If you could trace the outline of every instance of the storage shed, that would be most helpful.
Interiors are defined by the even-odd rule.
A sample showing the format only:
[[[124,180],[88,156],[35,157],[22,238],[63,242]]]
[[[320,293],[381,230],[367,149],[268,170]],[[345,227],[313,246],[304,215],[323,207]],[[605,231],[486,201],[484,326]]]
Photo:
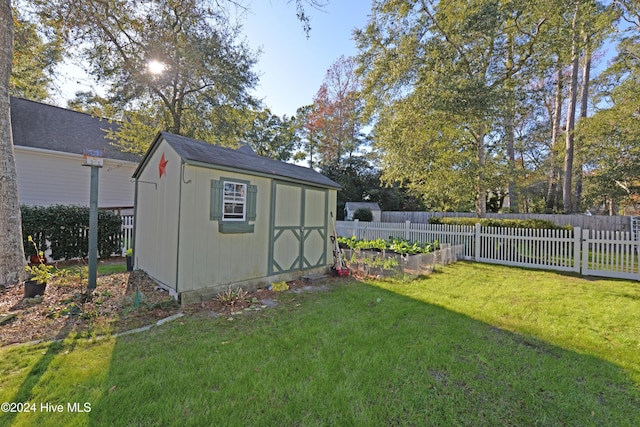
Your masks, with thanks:
[[[359,209],[370,209],[373,217],[373,221],[381,222],[381,210],[380,206],[376,203],[370,202],[346,202],[345,207],[345,220],[353,220],[353,216],[355,212]]]
[[[314,170],[258,156],[246,146],[237,150],[209,144],[165,132],[158,134],[135,172],[135,210],[134,267],[144,271],[186,303],[210,299],[229,286],[251,289],[277,281],[290,280],[300,276],[302,272],[325,272],[332,263],[331,236],[335,216],[338,184]]]

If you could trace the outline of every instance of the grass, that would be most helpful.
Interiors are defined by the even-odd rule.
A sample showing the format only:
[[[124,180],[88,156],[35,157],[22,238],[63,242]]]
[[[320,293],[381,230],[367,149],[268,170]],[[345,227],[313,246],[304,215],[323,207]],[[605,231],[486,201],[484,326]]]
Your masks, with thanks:
[[[639,324],[640,284],[624,281],[593,281],[552,273],[461,262],[421,280],[405,283],[393,281],[362,283],[348,280],[326,293],[282,294],[278,307],[249,315],[215,319],[207,314],[186,317],[145,333],[91,342],[69,338],[63,342],[0,349],[0,401],[64,404],[89,402],[91,412],[0,414],[0,425],[194,425],[600,425],[623,426],[640,425]]]
[[[126,265],[124,261],[120,262],[98,262],[97,267],[97,275],[107,275],[126,272]],[[79,265],[71,265],[65,266],[60,268],[61,271],[70,273],[75,275],[80,274],[86,276],[88,271],[88,264],[81,264]]]

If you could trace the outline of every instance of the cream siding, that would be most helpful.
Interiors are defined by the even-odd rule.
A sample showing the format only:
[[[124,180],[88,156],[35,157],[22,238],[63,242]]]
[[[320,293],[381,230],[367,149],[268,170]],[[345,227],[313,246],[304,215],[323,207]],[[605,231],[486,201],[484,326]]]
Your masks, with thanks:
[[[178,254],[178,224],[180,208],[179,197],[181,173],[181,159],[166,142],[162,142],[148,160],[147,166],[142,172],[138,180],[138,197],[136,209],[136,233],[134,245],[135,268],[145,270],[155,279],[172,289],[176,289],[177,260]],[[166,161],[166,175],[160,176],[158,167],[163,154]]]
[[[270,179],[188,165],[185,168],[182,190],[180,231],[179,288],[181,292],[206,288],[221,288],[228,284],[266,277],[269,230],[269,211],[263,207],[269,206],[270,194]],[[254,232],[224,234],[218,232],[218,221],[210,221],[210,197],[211,181],[224,178],[235,179],[249,182],[257,187],[257,210],[256,221],[251,222],[254,226]]]
[[[136,266],[189,301],[198,301],[199,295],[211,297],[230,285],[250,288],[278,280],[289,280],[306,270],[318,271],[332,264],[332,249],[329,237],[333,228],[328,212],[335,214],[336,190],[278,180],[265,176],[252,175],[250,171],[232,171],[207,165],[185,163],[167,141],[160,138],[154,145],[137,172],[136,231],[134,254]],[[219,228],[220,220],[211,220],[211,182],[225,179],[242,181],[257,187],[256,214],[252,232],[223,233]],[[166,177],[159,178],[158,164],[163,153],[168,161]],[[276,262],[282,264],[282,268],[274,267]],[[279,234],[279,228],[285,230]]]
[[[90,167],[81,166],[84,158],[80,155],[17,146],[13,148],[15,152],[19,197],[20,203],[35,206],[47,206],[59,204],[85,206],[89,206],[90,178]],[[99,208],[111,208],[132,207],[134,203],[134,185],[131,177],[137,165],[131,162],[104,159],[104,164],[99,173]]]

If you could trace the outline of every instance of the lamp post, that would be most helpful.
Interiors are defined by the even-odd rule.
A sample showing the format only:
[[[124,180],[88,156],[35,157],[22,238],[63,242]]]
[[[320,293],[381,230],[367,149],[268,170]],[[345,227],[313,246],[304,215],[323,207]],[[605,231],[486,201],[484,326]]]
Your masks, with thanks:
[[[97,150],[85,149],[84,160],[83,166],[89,166],[91,170],[90,201],[89,234],[89,242],[88,255],[89,259],[88,282],[88,289],[91,293],[97,286],[97,275],[98,231],[98,192],[99,170],[103,165],[103,154],[101,150]]]

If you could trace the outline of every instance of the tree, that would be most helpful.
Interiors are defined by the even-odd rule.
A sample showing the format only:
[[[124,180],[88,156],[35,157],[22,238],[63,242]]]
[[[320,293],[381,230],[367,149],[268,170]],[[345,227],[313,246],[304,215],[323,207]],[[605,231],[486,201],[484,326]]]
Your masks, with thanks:
[[[244,133],[244,138],[258,155],[271,158],[282,161],[287,161],[292,158],[299,143],[299,137],[297,134],[295,126],[295,117],[289,118],[286,115],[281,118],[273,113],[268,109],[249,113],[250,121],[249,119],[248,130]]]
[[[12,61],[12,71],[9,83],[9,90],[11,95],[37,101],[46,100],[49,96],[49,92],[52,82],[53,69],[62,60],[62,55],[59,40],[44,42],[38,31],[38,27],[21,16],[18,10],[14,6],[13,11],[14,37],[14,45]]]
[[[316,112],[317,104],[311,104],[297,109],[295,123],[296,131],[300,140],[300,145],[301,151],[295,154],[297,158],[304,159],[308,159],[308,164],[311,169],[318,163],[315,160],[317,156],[317,149],[319,142],[320,129],[322,125],[322,116]]]
[[[140,133],[146,138],[148,128],[155,128],[216,143],[225,143],[219,137],[227,132],[215,132],[226,124],[225,120],[229,106],[236,109],[256,104],[248,92],[257,83],[257,76],[252,70],[255,60],[254,55],[239,38],[239,27],[231,24],[226,9],[213,6],[205,0],[190,0],[178,2],[167,0],[145,3],[145,8],[133,0],[108,0],[97,2],[82,0],[54,0],[41,3],[41,11],[68,41],[78,48],[90,67],[89,72],[100,82],[108,86],[108,101],[123,114],[115,118],[127,123],[131,136],[137,123],[142,129]],[[127,116],[142,112],[150,118],[140,124],[141,115],[130,121]],[[140,138],[124,140],[129,149],[140,143]]]
[[[592,207],[604,205],[608,208],[609,214],[616,214],[615,206],[636,204],[640,196],[640,139],[639,135],[640,123],[639,113],[640,106],[640,49],[637,44],[640,39],[640,8],[635,1],[621,1],[616,3],[622,18],[626,24],[618,46],[618,54],[597,81],[595,95],[597,111],[578,126],[577,135],[583,143],[582,149],[586,172],[584,179],[584,200]]]
[[[0,33],[0,237],[0,288],[14,284],[24,277],[26,264],[23,246],[20,207],[18,199],[17,179],[13,149],[10,115],[9,83],[11,72],[13,45],[13,20],[10,0],[3,0],[0,4]]]
[[[386,180],[403,182],[434,203],[459,205],[469,199],[462,189],[474,187],[475,211],[478,216],[485,216],[488,189],[496,187],[501,178],[505,155],[503,145],[496,144],[503,132],[506,83],[524,68],[535,50],[541,28],[544,24],[546,2],[532,7],[523,2],[503,2],[492,0],[476,0],[463,3],[417,0],[400,2],[388,0],[375,2],[370,20],[366,28],[355,32],[355,37],[360,50],[359,61],[367,104],[366,111],[377,118],[375,134],[385,160],[384,176]],[[417,153],[412,159],[404,161],[406,153]]]
[[[320,165],[330,164],[335,165],[340,163],[344,157],[351,157],[357,154],[357,150],[366,143],[366,139],[362,132],[363,124],[361,120],[361,100],[359,96],[360,80],[355,71],[355,58],[342,56],[328,69],[322,84],[314,98],[314,103],[308,118],[309,124],[313,123],[318,144],[317,149]]]
[[[572,38],[571,71],[569,101],[567,115],[565,156],[564,163],[563,198],[563,203],[564,211],[568,213],[572,212],[572,187],[573,169],[574,147],[574,136],[575,118],[578,88],[579,58],[580,54],[579,37],[580,3],[576,2],[574,9],[574,16],[572,22]]]

